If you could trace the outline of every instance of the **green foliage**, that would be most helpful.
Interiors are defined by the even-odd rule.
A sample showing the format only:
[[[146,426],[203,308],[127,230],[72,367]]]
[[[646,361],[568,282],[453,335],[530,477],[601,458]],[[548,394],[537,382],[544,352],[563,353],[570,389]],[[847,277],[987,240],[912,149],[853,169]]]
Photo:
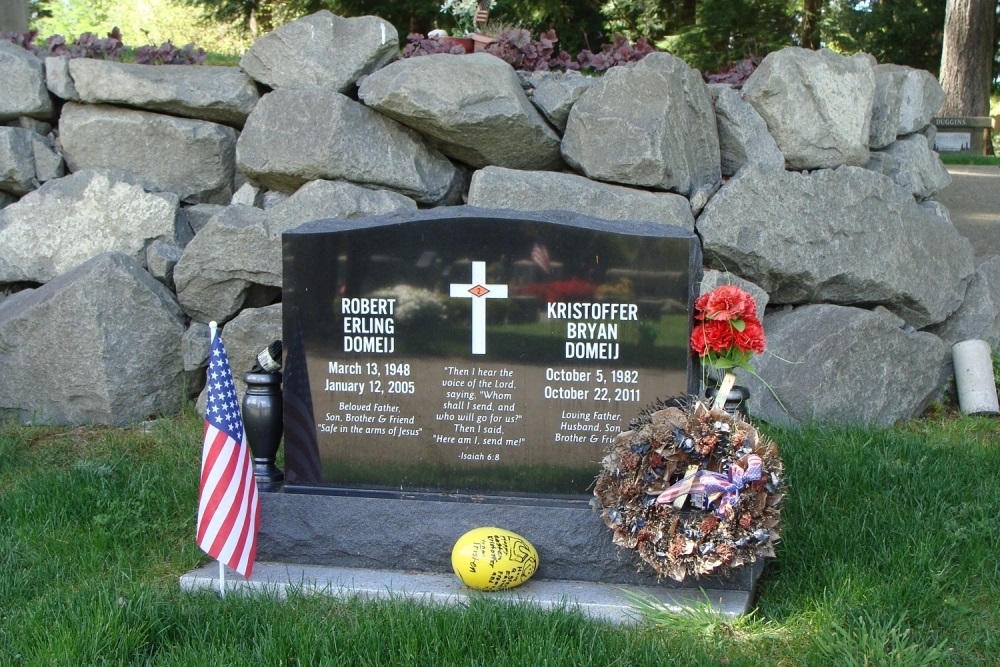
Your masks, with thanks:
[[[249,33],[232,24],[215,22],[203,11],[185,4],[183,0],[145,0],[140,3],[127,3],[120,0],[39,0],[38,10],[30,26],[43,36],[58,34],[66,36],[68,40],[87,32],[105,34],[118,27],[132,46],[159,45],[169,41],[181,45],[192,43],[215,53],[242,53],[250,44]]]
[[[791,45],[796,24],[794,12],[784,0],[701,0],[697,8],[697,23],[683,30],[679,35],[665,40],[665,46],[691,66],[704,72],[714,72],[726,65],[750,56],[762,56],[772,51]]]
[[[868,52],[881,63],[894,63],[927,70],[936,73],[940,65],[946,0],[882,0],[878,2],[858,2],[854,0],[831,0],[822,20],[821,30],[824,42],[832,48],[845,53]]]
[[[500,665],[725,665],[729,667],[854,665],[906,667],[953,665],[976,667],[995,664],[1000,645],[1000,559],[994,472],[1000,465],[1000,423],[990,418],[950,417],[909,422],[894,429],[812,427],[763,430],[780,445],[790,486],[783,512],[783,539],[759,586],[758,610],[751,616],[727,620],[703,605],[680,615],[646,604],[645,624],[624,629],[590,621],[572,607],[549,612],[478,596],[465,606],[432,606],[401,599],[378,603],[295,594],[282,601],[270,597],[180,593],[177,576],[207,561],[193,540],[202,423],[191,413],[130,429],[31,427],[0,420],[0,661],[5,665]]]

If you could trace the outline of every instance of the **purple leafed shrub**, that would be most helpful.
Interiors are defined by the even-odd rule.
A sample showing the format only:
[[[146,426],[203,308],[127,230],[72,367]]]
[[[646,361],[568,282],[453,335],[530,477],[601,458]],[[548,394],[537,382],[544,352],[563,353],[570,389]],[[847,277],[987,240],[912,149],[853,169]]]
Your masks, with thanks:
[[[206,60],[206,51],[189,43],[182,48],[178,48],[168,41],[158,46],[149,45],[136,48],[134,55],[136,64],[191,65],[201,64]]]
[[[532,39],[530,32],[526,29],[514,28],[501,31],[494,42],[486,47],[485,51],[506,61],[517,70],[527,71],[552,70],[588,70],[600,73],[611,67],[641,60],[645,55],[657,51],[642,37],[633,46],[621,35],[614,36],[612,44],[605,44],[597,54],[585,49],[574,58],[565,51],[556,52],[558,37],[553,29],[542,33],[537,40]],[[404,58],[438,53],[465,53],[460,47],[451,48],[446,42],[428,38],[416,33],[408,36],[409,43],[403,50]]]
[[[581,69],[591,69],[597,72],[602,72],[611,67],[639,61],[650,53],[656,52],[655,48],[649,44],[645,37],[640,37],[634,45],[630,44],[627,38],[621,35],[614,35],[612,44],[604,44],[597,53],[586,50],[580,52],[577,57]]]
[[[446,39],[438,39],[428,38],[419,33],[412,33],[407,36],[408,43],[403,49],[403,57],[412,57],[444,53],[457,55],[466,53],[464,48],[451,42]]]
[[[501,31],[494,42],[486,47],[487,52],[511,64],[516,70],[531,71],[544,71],[552,69],[578,69],[578,65],[573,61],[569,54],[564,51],[555,56],[555,47],[558,40],[555,31],[551,29],[540,35],[538,40],[532,40],[529,30],[514,28]]]
[[[717,72],[707,74],[706,78],[709,83],[727,83],[739,89],[759,65],[762,59],[755,56],[746,58],[734,63],[730,63]]]
[[[38,32],[33,30],[26,33],[0,33],[0,39],[5,39],[30,51],[41,59],[50,56],[67,56],[71,58],[88,58],[120,61],[124,46],[120,30],[116,26],[103,40],[90,32],[82,34],[68,44],[64,36],[56,34],[46,38],[43,46],[37,42]],[[202,64],[206,58],[205,51],[190,44],[178,49],[169,41],[159,46],[150,45],[137,48],[134,52],[135,62],[139,64]]]

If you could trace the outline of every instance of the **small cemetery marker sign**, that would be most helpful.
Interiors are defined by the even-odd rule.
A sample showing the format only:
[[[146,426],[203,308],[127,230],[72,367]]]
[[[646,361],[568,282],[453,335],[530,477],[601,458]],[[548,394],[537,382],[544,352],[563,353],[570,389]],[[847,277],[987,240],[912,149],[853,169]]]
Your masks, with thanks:
[[[681,228],[650,223],[611,223],[581,216],[547,217],[462,207],[363,220],[327,220],[310,223],[284,235],[284,311],[287,490],[336,493],[413,492],[575,499],[588,495],[605,449],[642,408],[658,398],[698,391],[688,341],[693,297],[701,261],[697,239]]]

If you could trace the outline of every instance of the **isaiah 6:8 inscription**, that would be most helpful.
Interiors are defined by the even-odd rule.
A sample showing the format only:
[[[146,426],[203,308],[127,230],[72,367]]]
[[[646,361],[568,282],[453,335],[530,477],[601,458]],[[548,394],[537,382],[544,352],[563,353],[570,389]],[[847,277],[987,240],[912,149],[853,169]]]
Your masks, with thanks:
[[[371,490],[570,497],[587,493],[606,447],[641,408],[656,398],[695,391],[688,340],[693,285],[701,263],[696,239],[680,228],[648,223],[613,223],[567,214],[529,215],[460,207],[362,220],[320,220],[284,234],[285,447],[288,490]]]

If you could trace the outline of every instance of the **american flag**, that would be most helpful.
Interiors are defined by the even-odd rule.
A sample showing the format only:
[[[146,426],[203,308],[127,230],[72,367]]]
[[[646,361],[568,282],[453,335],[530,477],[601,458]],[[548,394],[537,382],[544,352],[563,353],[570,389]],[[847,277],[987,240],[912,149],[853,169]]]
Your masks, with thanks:
[[[488,21],[489,10],[493,0],[480,0],[477,6],[477,11],[475,15],[474,22],[475,26],[482,26]]]
[[[251,576],[256,556],[257,536],[260,523],[260,502],[252,469],[251,454],[247,444],[237,396],[226,351],[220,335],[213,333],[208,376],[208,387],[197,528],[197,544],[210,556],[246,577]]]

